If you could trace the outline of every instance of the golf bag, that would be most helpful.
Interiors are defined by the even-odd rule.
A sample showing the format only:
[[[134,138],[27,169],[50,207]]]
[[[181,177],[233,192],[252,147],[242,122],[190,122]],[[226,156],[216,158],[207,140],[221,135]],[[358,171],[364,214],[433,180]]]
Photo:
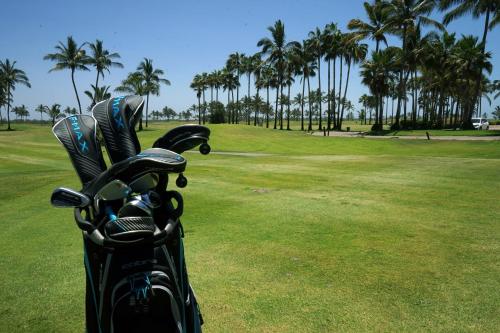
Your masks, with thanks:
[[[186,161],[179,153],[198,146],[203,154],[209,154],[210,148],[207,143],[210,132],[206,127],[197,125],[180,126],[168,132],[154,143],[154,147],[141,152],[139,143],[134,127],[142,112],[143,102],[141,97],[129,96],[109,99],[98,104],[93,108],[93,116],[73,116],[63,119],[54,126],[53,132],[66,149],[84,187],[80,192],[65,188],[58,188],[52,193],[51,203],[58,207],[74,207],[75,221],[83,233],[84,261],[86,276],[86,328],[89,333],[126,332],[201,332],[202,318],[194,292],[190,286],[184,257],[183,228],[180,221],[183,211],[183,198],[178,191],[167,190],[169,175],[178,174],[176,182],[178,187],[186,187],[187,181],[182,173],[185,169]],[[105,164],[97,134],[98,126],[112,164],[107,170]]]

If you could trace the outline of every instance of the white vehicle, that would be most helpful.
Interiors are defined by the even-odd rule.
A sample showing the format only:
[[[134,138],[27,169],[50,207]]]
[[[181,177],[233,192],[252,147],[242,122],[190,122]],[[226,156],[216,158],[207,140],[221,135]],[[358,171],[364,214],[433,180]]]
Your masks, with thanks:
[[[487,119],[481,118],[472,118],[472,122],[475,129],[482,130],[488,130],[489,128],[489,123]]]

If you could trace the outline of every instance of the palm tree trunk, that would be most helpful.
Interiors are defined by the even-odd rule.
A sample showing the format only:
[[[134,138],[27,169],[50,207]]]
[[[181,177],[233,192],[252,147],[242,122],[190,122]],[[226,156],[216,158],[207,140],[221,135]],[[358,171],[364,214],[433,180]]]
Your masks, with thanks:
[[[308,92],[308,96],[309,114],[309,118],[308,131],[312,131],[312,110],[311,103],[312,105],[311,96],[310,84],[309,75],[307,78]]]
[[[230,124],[231,122],[231,113],[229,108],[230,98],[231,91],[228,87],[227,98],[227,100],[226,109],[228,117],[227,123]]]
[[[99,72],[100,71],[97,71],[96,82],[95,81],[96,92],[98,88]],[[95,96],[96,98],[95,94],[96,95],[94,91],[93,100],[92,98],[92,103],[91,107],[93,107],[95,104]]]
[[[283,98],[283,84],[280,84],[280,130],[283,130]]]
[[[400,124],[401,104],[404,91],[403,78],[405,65],[406,53],[406,34],[407,28],[405,24],[403,27],[402,44],[403,62],[402,60],[399,76],[399,88],[397,108],[396,115],[396,120],[394,125],[396,129],[399,129]]]
[[[10,121],[10,84],[7,84],[7,118],[8,126],[7,130],[9,131],[11,130]]]
[[[206,107],[205,90],[204,88],[202,92],[203,102],[203,111],[202,116],[203,120],[202,121],[204,125],[205,123]]]
[[[388,122],[388,116],[389,102],[388,104],[389,100],[389,95],[387,95],[386,97],[386,101],[385,105],[386,103],[385,114],[385,123],[387,126]]]
[[[267,92],[267,106],[268,106],[266,110],[266,128],[269,128],[269,113],[270,109],[269,98],[269,83],[267,83],[267,88],[266,86]]]
[[[341,54],[340,59],[339,67],[340,65],[339,84],[339,94],[338,101],[337,120],[337,130],[340,130],[340,118],[341,104],[343,104],[341,100],[342,84],[343,64],[342,66],[343,61],[343,57]]]
[[[148,110],[149,96],[149,92],[147,93],[146,106],[146,121],[145,125],[147,129],[148,126]]]
[[[198,95],[198,122],[200,126],[201,124],[201,100],[200,102],[201,97],[199,93]]]
[[[257,124],[257,118],[259,111],[260,98],[259,97],[259,88],[257,88],[256,91],[256,102],[254,115],[254,126],[258,125]]]
[[[277,129],[278,110],[278,103],[279,87],[279,83],[278,86],[276,88],[276,98],[275,107],[274,124],[274,128],[272,129]]]
[[[301,106],[301,131],[304,131],[304,109],[305,91],[305,77],[303,77],[302,93]]]
[[[75,70],[73,68],[71,71],[71,77],[73,86],[77,100],[79,108],[80,115],[81,113],[82,115],[81,105],[79,97],[76,86],[74,78],[74,74]]]
[[[330,130],[331,128],[331,104],[330,85],[331,77],[330,73],[331,63],[331,59],[328,59],[328,65],[327,70],[328,68],[327,85],[327,129]]]
[[[287,130],[290,130],[290,103],[291,105],[290,96],[290,90],[291,84],[289,84],[288,87],[288,95],[287,112]]]
[[[341,130],[342,126],[343,119],[345,106],[346,96],[347,91],[349,82],[350,71],[351,65],[351,59],[349,58],[347,58],[347,67],[348,65],[347,72],[346,82],[345,86],[343,100],[344,101],[342,104],[341,115],[339,125],[339,130]]]
[[[481,98],[480,87],[481,80],[482,76],[482,69],[479,69],[476,80],[475,89],[475,93],[473,97],[469,102],[469,106],[467,111],[465,115],[464,128],[467,129],[473,129],[472,120],[472,116],[475,103],[476,100]],[[490,13],[489,8],[486,12],[485,22],[482,40],[481,43],[481,48],[484,56],[487,35],[489,23]]]
[[[322,128],[322,101],[321,82],[321,56],[318,56],[318,80],[319,98],[319,122],[318,129],[321,130]]]
[[[240,76],[240,71],[238,67],[237,74],[237,78],[238,80],[236,88],[236,108],[235,121],[237,125],[239,122],[239,115],[240,111],[239,106],[240,108],[239,101],[239,86],[240,86],[239,82]]]
[[[333,77],[332,102],[332,109],[333,127],[335,130],[337,127],[337,123],[335,114],[336,106],[336,57],[334,57],[333,62]]]

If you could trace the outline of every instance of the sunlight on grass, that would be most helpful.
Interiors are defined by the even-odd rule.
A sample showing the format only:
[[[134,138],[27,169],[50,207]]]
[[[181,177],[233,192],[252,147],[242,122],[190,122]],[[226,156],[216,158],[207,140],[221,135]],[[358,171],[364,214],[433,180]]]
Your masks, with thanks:
[[[448,331],[495,331],[500,325],[498,279],[500,272],[500,237],[498,196],[500,161],[500,142],[427,142],[314,137],[300,132],[282,132],[244,126],[212,125],[212,151],[266,153],[259,156],[187,154],[189,187],[181,190],[185,197],[186,252],[191,281],[199,297],[207,332]],[[19,132],[0,132],[0,181],[4,190],[0,195],[1,289],[0,332],[57,332],[84,331],[84,282],[81,237],[69,210],[53,209],[49,204],[50,193],[57,185],[78,188],[78,180],[63,149],[51,135],[48,126],[19,126]],[[141,141],[146,148],[172,124],[153,124],[149,131],[140,133]]]

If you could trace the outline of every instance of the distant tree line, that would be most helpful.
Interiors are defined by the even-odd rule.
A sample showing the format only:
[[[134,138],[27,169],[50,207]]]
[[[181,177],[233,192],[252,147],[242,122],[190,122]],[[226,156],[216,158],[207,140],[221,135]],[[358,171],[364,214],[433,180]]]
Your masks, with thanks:
[[[499,90],[498,81],[490,82],[486,75],[492,72],[491,53],[486,51],[487,32],[495,28],[500,20],[500,4],[498,0],[464,1],[446,0],[375,0],[363,3],[367,20],[353,19],[348,24],[349,32],[343,33],[335,23],[327,24],[323,29],[317,28],[311,31],[303,42],[286,40],[284,23],[280,20],[268,28],[270,36],[257,41],[261,51],[249,56],[237,52],[229,55],[224,68],[208,73],[195,74],[191,84],[198,101],[198,117],[200,122],[206,121],[209,114],[219,109],[209,108],[213,102],[222,103],[219,99],[219,90],[227,92],[224,110],[224,122],[235,123],[257,124],[261,119],[268,128],[270,121],[274,122],[273,128],[288,129],[294,101],[301,111],[301,130],[313,130],[313,118],[316,113],[318,128],[341,130],[343,119],[347,117],[347,94],[352,66],[359,63],[362,82],[371,92],[360,100],[364,120],[368,112],[373,112],[373,130],[381,130],[384,122],[388,122],[388,104],[396,105],[390,118],[392,129],[409,128],[441,128],[449,126],[467,128],[472,128],[472,115],[481,115],[481,99]],[[470,14],[475,18],[484,17],[484,30],[482,38],[468,35],[459,37],[445,30],[445,25],[459,17]],[[427,16],[436,8],[446,12],[441,23]],[[388,46],[387,35],[397,36],[402,43],[398,46]],[[367,45],[360,42],[367,39],[374,41],[376,45],[369,55]],[[291,99],[291,87],[296,82],[300,83],[299,93]],[[326,87],[321,77],[323,65],[327,70]],[[426,26],[436,29],[424,34],[421,29]],[[311,80],[317,78],[317,89],[311,89]],[[265,103],[261,104],[261,92],[265,97]],[[255,95],[250,94],[253,83]],[[242,87],[242,77],[247,86]]]

